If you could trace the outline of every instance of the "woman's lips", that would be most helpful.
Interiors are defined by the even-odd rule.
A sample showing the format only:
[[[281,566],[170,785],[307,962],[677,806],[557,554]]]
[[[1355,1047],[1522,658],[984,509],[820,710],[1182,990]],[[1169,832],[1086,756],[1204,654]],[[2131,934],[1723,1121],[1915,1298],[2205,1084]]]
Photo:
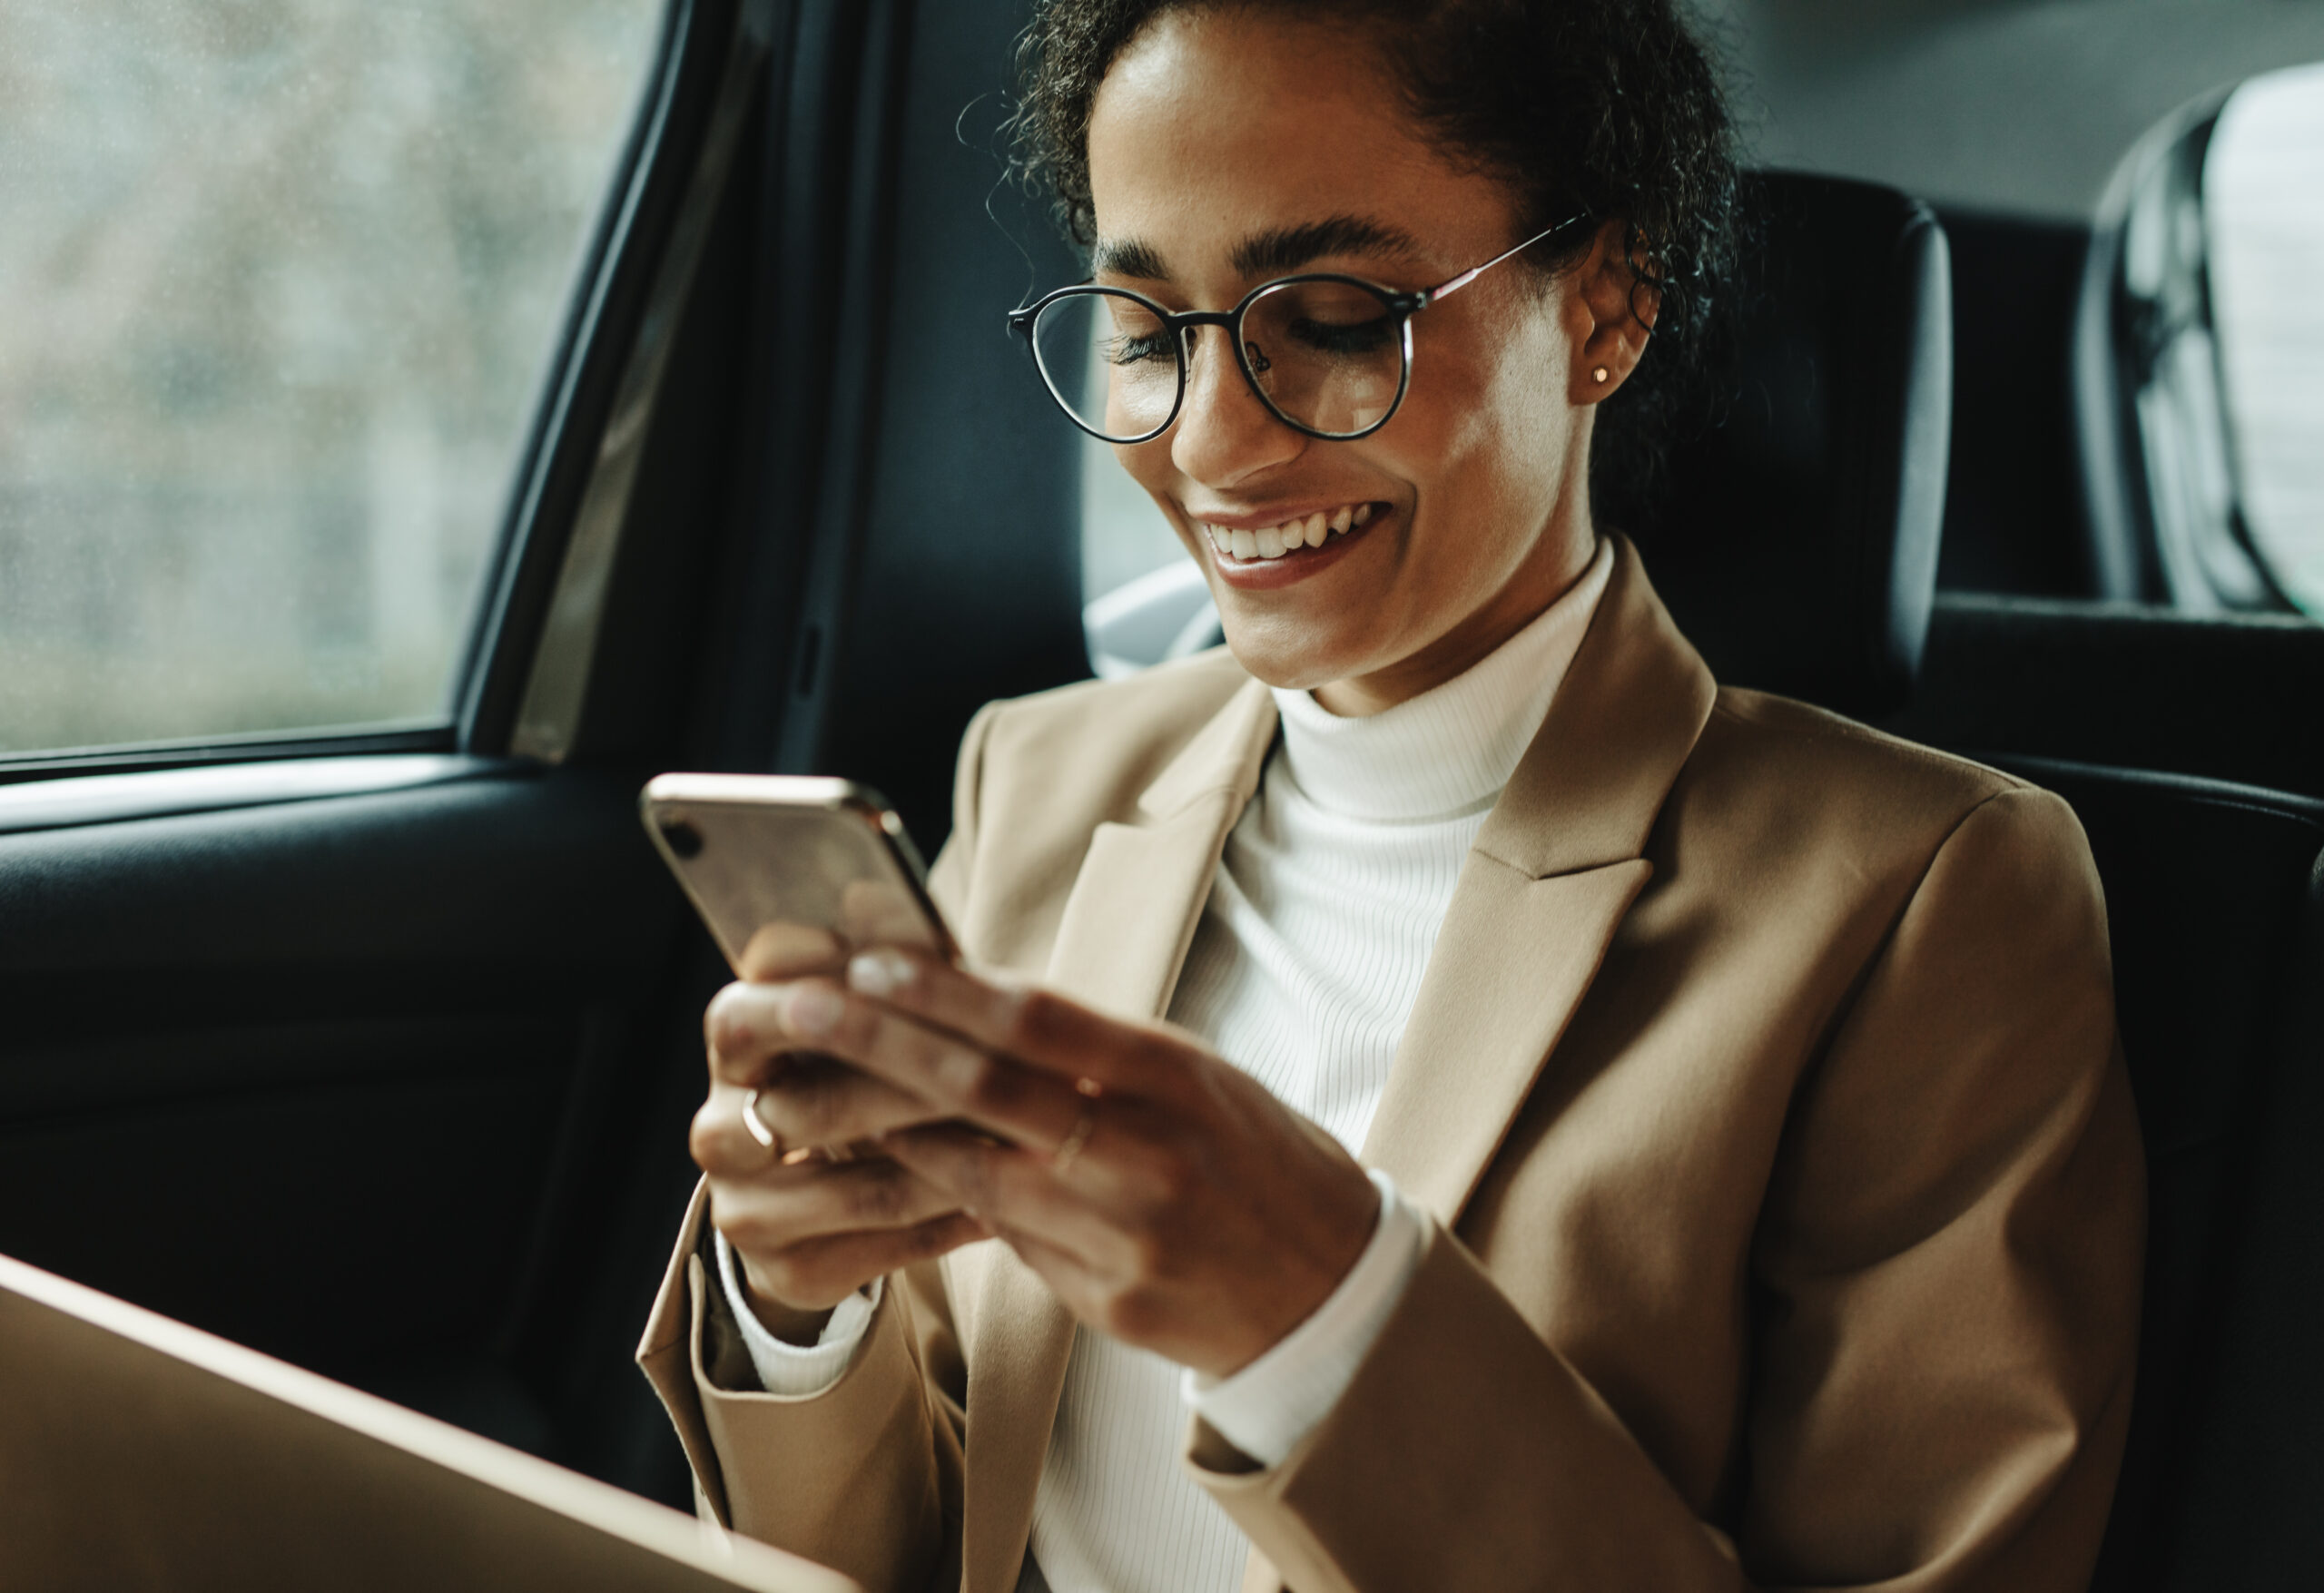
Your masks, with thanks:
[[[1214,563],[1226,583],[1244,591],[1279,588],[1320,573],[1389,516],[1388,506],[1377,503],[1345,505],[1327,513],[1318,512],[1259,531],[1223,527],[1206,521],[1196,525],[1211,544]],[[1264,550],[1260,537],[1268,538],[1265,546],[1282,549],[1271,555]],[[1288,538],[1295,526],[1300,539],[1294,545]],[[1240,554],[1243,547],[1251,549],[1248,557]],[[1319,540],[1308,541],[1311,531]]]

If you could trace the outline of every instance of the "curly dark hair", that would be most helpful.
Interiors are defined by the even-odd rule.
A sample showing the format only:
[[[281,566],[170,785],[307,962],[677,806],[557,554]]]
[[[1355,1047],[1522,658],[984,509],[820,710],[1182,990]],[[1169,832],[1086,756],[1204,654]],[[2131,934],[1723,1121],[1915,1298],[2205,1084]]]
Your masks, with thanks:
[[[1592,487],[1600,513],[1622,520],[1650,513],[1669,440],[1705,390],[1700,379],[1717,306],[1734,275],[1741,234],[1735,131],[1713,59],[1675,0],[1040,0],[1019,44],[1019,105],[1014,120],[1022,171],[1035,186],[1049,189],[1065,233],[1085,249],[1096,241],[1087,151],[1089,112],[1114,59],[1152,22],[1169,12],[1230,8],[1301,13],[1369,30],[1400,85],[1408,113],[1459,160],[1507,183],[1520,202],[1520,231],[1534,231],[1578,210],[1624,222],[1634,271],[1660,295],[1651,358],[1607,405],[1593,445]],[[1531,252],[1527,263],[1548,274],[1570,267],[1591,241],[1585,231],[1576,241]]]

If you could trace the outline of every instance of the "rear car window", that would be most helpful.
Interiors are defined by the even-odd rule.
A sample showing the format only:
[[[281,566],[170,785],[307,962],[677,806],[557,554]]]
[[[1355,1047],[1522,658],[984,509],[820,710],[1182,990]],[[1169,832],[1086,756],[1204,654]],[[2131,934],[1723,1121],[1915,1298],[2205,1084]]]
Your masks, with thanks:
[[[2248,534],[2286,595],[2310,615],[2324,615],[2324,64],[2264,74],[2240,86],[2222,108],[2206,155],[2203,184],[2211,285],[2224,398],[2231,423],[2238,494]]]
[[[0,7],[0,755],[280,732],[443,721],[569,289],[656,53],[661,0],[432,0],[391,7],[305,0],[262,7],[185,0],[75,0]]]

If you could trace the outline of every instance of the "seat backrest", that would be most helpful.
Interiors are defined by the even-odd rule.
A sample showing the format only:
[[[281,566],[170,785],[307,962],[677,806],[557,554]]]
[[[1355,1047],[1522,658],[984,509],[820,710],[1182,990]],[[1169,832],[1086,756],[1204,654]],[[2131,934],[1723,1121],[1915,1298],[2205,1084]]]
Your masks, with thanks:
[[[2199,1383],[2190,1387],[2167,1537],[2158,1547],[2169,1580],[2128,1585],[2180,1590],[2309,1588],[2324,1578],[2324,873],[2311,876],[2301,934],[2273,1020],[2265,1076],[2243,1145],[2250,1162],[2233,1245],[2221,1278]]]
[[[1728,319],[1713,378],[1713,424],[1680,427],[1669,457],[1668,490],[1649,499],[1601,482],[1601,517],[1636,536],[1656,588],[1722,682],[1779,692],[1862,717],[1901,704],[1917,671],[1934,601],[1950,442],[1952,358],[1949,258],[1942,228],[1926,206],[1892,189],[1835,178],[1767,172],[1749,180],[1755,234],[1738,290],[1716,312]],[[1630,425],[1615,407],[1605,424]]]
[[[2130,1445],[2095,1587],[2108,1593],[2194,1593],[2200,1589],[2307,1585],[2324,1551],[2324,1281],[2313,1264],[2324,1255],[2324,953],[2318,866],[2324,851],[2324,802],[2220,782],[2014,757],[1998,762],[2067,798],[2083,821],[2106,890],[2120,1022],[2149,1165],[2149,1238],[2139,1372]]]

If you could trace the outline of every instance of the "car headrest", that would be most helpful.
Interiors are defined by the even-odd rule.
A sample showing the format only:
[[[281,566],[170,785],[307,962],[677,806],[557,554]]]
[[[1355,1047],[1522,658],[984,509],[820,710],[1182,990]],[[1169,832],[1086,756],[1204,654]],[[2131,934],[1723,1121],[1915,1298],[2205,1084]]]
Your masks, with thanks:
[[[1942,226],[1920,202],[1886,187],[1817,176],[1765,172],[1749,179],[1757,235],[1732,301],[1716,308],[1728,317],[1711,425],[1681,435],[1669,454],[1668,487],[1640,524],[1610,523],[1634,536],[1654,585],[1722,683],[1775,691],[1856,716],[1882,713],[1906,700],[1918,668],[1934,601],[1949,449],[1952,370],[1949,256]]]

